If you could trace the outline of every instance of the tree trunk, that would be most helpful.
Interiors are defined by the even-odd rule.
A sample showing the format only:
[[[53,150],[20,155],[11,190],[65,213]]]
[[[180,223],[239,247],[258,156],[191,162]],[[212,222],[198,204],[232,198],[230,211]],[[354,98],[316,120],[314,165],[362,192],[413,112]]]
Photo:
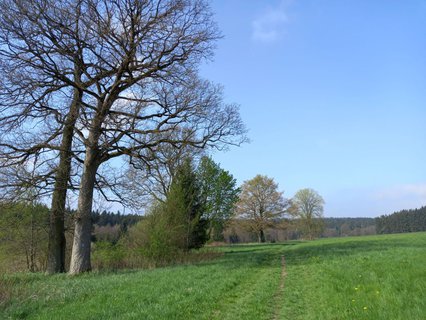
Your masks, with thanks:
[[[70,177],[72,153],[72,143],[74,132],[74,127],[79,114],[81,97],[81,92],[77,89],[75,89],[69,112],[65,121],[61,145],[59,164],[56,172],[54,189],[52,197],[49,234],[47,273],[51,274],[56,273],[65,272],[65,254],[66,250],[65,227],[64,219],[65,221],[66,198],[68,183]]]
[[[263,243],[265,242],[265,235],[263,229],[261,229],[258,234],[258,242]]]
[[[30,235],[30,239],[29,258],[30,256],[29,262],[30,260],[29,271],[31,272],[35,272],[36,268],[35,263],[35,254],[36,250],[35,248],[34,229],[34,213],[32,210],[31,215],[31,222]]]
[[[75,219],[75,226],[70,268],[69,274],[77,274],[91,270],[91,263],[90,259],[91,249],[91,235],[92,223],[91,218],[93,195],[97,169],[98,165],[96,159],[96,152],[92,147],[87,147],[86,155],[80,187],[78,202],[78,208]]]

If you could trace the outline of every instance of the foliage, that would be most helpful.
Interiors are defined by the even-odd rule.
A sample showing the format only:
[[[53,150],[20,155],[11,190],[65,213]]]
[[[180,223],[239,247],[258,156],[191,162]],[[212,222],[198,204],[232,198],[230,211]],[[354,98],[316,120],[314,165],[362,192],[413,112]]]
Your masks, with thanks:
[[[148,215],[134,227],[130,229],[127,238],[128,246],[156,265],[164,265],[176,259],[176,256],[195,248],[199,248],[203,246],[207,240],[207,220],[203,217],[205,205],[201,197],[199,184],[191,160],[188,158],[178,167],[164,202],[156,202]]]
[[[322,197],[313,189],[306,188],[298,191],[295,195],[292,200],[292,204],[290,212],[293,217],[298,219],[297,222],[300,222],[300,226],[302,233],[308,237],[308,239],[312,239],[317,236],[320,235],[323,229],[323,211],[324,201]]]
[[[26,270],[33,272],[36,271],[44,270],[46,264],[48,228],[48,209],[45,205],[37,204],[16,203],[14,204],[2,204],[0,207],[0,269],[4,269],[9,271]]]
[[[240,198],[236,206],[237,215],[241,218],[246,219],[249,228],[257,234],[258,238],[258,242],[265,242],[265,229],[272,225],[273,220],[283,217],[287,203],[283,198],[282,193],[278,191],[278,184],[271,178],[261,175],[257,175],[252,179],[244,182],[241,188]]]
[[[93,252],[93,265],[95,269],[110,270],[117,270],[125,267],[125,258],[126,252],[121,245],[112,243],[108,241],[99,241],[94,245]]]
[[[182,226],[184,243],[180,244],[180,248],[187,250],[194,248],[200,248],[207,240],[207,217],[204,216],[206,203],[202,200],[200,185],[193,167],[191,158],[187,158],[177,169],[176,175],[174,177],[164,205],[165,214],[173,220],[171,225]]]
[[[209,228],[208,232],[210,240],[216,241],[220,241],[224,240],[223,236],[223,232],[226,222],[229,220],[233,213],[234,207],[238,199],[239,190],[236,186],[236,179],[227,171],[223,169],[209,157],[201,157],[200,163],[197,169],[197,178],[200,182],[201,194],[205,207],[203,217],[209,221]]]
[[[147,260],[150,264],[158,266],[167,264],[174,260],[175,256],[183,245],[184,240],[182,235],[185,231],[182,224],[177,225],[173,224],[173,216],[169,216],[164,209],[162,204],[157,204],[146,217],[146,218],[130,228],[127,235],[121,242],[128,248],[133,260],[137,260],[138,256],[143,259]]]
[[[417,209],[409,210],[404,210],[394,213],[390,215],[383,215],[377,218],[376,219],[376,223],[377,233],[382,234],[390,233],[394,233],[413,232],[426,231],[426,206]]]

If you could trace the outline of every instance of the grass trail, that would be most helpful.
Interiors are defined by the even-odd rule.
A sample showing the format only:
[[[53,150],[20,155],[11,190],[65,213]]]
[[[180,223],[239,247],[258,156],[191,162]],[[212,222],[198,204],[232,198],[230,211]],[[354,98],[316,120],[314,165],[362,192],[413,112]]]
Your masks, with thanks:
[[[196,265],[173,267],[150,270],[109,273],[95,273],[74,277],[60,275],[51,277],[40,274],[19,274],[3,276],[3,280],[13,282],[12,300],[0,310],[0,319],[257,319],[426,319],[426,233],[322,240],[303,243],[234,246],[218,249],[226,253],[220,259]],[[281,261],[282,254],[286,257],[286,273],[284,289],[280,288],[283,280]]]

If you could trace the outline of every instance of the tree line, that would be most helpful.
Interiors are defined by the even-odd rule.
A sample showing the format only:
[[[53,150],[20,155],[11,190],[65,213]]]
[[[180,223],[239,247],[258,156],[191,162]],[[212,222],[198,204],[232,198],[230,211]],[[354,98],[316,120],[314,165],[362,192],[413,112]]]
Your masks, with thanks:
[[[416,209],[398,211],[393,213],[389,215],[383,215],[377,218],[376,219],[376,225],[377,233],[382,234],[392,233],[396,233],[415,232],[426,231],[426,206]]]

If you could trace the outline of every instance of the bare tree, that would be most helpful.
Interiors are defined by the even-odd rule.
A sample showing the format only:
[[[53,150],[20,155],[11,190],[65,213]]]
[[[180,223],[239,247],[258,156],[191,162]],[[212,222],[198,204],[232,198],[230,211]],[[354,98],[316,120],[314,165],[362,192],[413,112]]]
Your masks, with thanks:
[[[282,218],[289,203],[283,199],[283,193],[278,191],[278,184],[271,178],[261,175],[257,175],[252,179],[244,182],[241,187],[240,199],[237,203],[236,212],[240,218],[247,219],[250,229],[256,233],[258,237],[258,242],[265,242],[265,229],[270,226],[274,221],[276,219]]]
[[[90,270],[90,217],[94,188],[114,187],[116,179],[101,176],[107,161],[126,155],[130,162],[137,157],[148,164],[163,144],[179,148],[189,145],[197,148],[218,147],[228,144],[239,144],[245,140],[243,127],[236,106],[223,104],[221,88],[198,78],[195,71],[199,62],[211,56],[215,41],[219,36],[207,3],[203,0],[188,0],[142,1],[132,0],[102,1],[88,0],[56,2],[45,0],[25,2],[17,0],[2,1],[3,13],[1,17],[8,27],[3,33],[1,52],[8,70],[13,71],[15,65],[32,89],[21,88],[25,94],[13,94],[19,82],[11,80],[3,94],[16,104],[4,103],[2,109],[2,120],[8,124],[6,141],[11,141],[20,129],[20,139],[17,144],[2,143],[5,167],[11,168],[21,164],[38,163],[39,180],[34,184],[45,183],[44,191],[56,181],[58,189],[64,191],[64,179],[58,176],[61,172],[70,174],[70,166],[62,165],[56,171],[58,152],[60,164],[70,164],[70,154],[81,164],[81,175],[70,273],[77,273]],[[65,124],[73,138],[74,147],[64,142]],[[29,128],[41,119],[46,125],[35,134]],[[53,203],[63,203],[63,194]],[[178,130],[180,135],[169,135]],[[58,220],[53,215],[52,225]],[[77,112],[71,112],[73,104]],[[12,71],[9,79],[14,79]]]
[[[307,235],[308,239],[312,239],[319,234],[320,234],[323,228],[323,220],[324,202],[323,198],[319,195],[317,191],[309,188],[305,188],[298,191],[295,195],[292,200],[292,206],[290,212],[293,217],[297,219],[302,229],[303,233]]]
[[[2,45],[0,51],[2,79],[0,109],[3,138],[0,144],[3,161],[3,173],[7,173],[19,166],[33,166],[36,179],[29,181],[15,170],[15,180],[2,184],[3,188],[25,189],[29,185],[38,188],[40,194],[52,194],[52,201],[50,219],[48,273],[65,271],[65,255],[64,218],[66,193],[71,175],[72,146],[74,135],[74,129],[81,107],[83,88],[89,86],[90,80],[83,83],[81,63],[83,51],[88,40],[88,34],[81,31],[80,19],[83,2],[76,0],[61,1],[41,0],[21,1],[17,0],[1,1],[0,10],[0,40]]]
[[[98,58],[94,63],[101,70],[114,67],[115,71],[109,78],[96,79],[83,98],[86,107],[82,111],[81,124],[87,131],[77,130],[85,151],[76,218],[70,272],[74,274],[90,270],[90,215],[97,172],[102,164],[116,157],[143,158],[147,164],[152,159],[144,158],[146,149],[154,154],[163,143],[179,149],[188,144],[198,148],[228,144],[238,144],[244,141],[244,129],[235,106],[223,105],[220,87],[198,78],[194,72],[200,60],[210,56],[213,42],[218,35],[206,2],[202,1],[137,1],[93,2],[86,17],[96,23],[96,30],[91,30],[99,39],[99,43],[103,44],[102,51],[96,51]],[[167,135],[177,130],[181,131],[179,135]],[[91,68],[85,71],[90,74]]]
[[[117,185],[118,189],[117,193],[120,193],[122,200],[126,205],[135,209],[143,208],[149,206],[153,200],[163,202],[165,199],[170,189],[172,178],[175,174],[178,167],[182,164],[184,159],[191,158],[196,162],[200,160],[203,155],[206,154],[206,149],[197,148],[190,145],[184,145],[180,148],[176,148],[172,145],[168,144],[161,144],[155,150],[155,155],[153,150],[146,149],[143,157],[133,158],[126,169],[122,177]],[[178,132],[172,132],[172,136],[180,133]],[[149,161],[143,161],[146,159],[152,159]]]

